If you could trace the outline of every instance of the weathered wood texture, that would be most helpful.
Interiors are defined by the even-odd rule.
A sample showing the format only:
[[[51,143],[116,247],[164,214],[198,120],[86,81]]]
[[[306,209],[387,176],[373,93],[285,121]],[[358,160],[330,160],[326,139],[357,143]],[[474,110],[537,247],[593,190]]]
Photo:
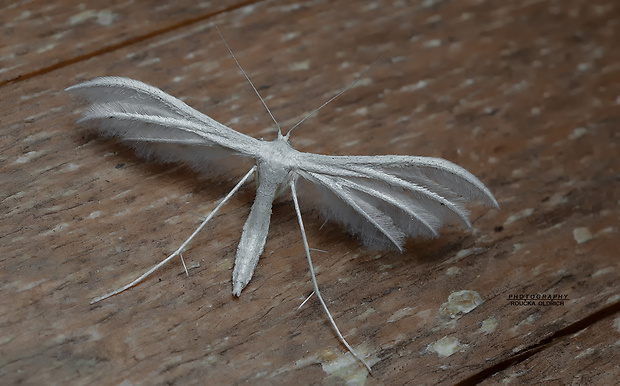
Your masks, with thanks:
[[[57,2],[17,4],[0,15],[9,44],[2,44],[3,80],[15,79],[0,87],[2,206],[0,226],[0,379],[2,384],[345,384],[445,384],[481,382],[611,384],[620,376],[619,142],[620,138],[620,6],[615,0],[509,1],[424,1],[330,2],[317,0],[301,3],[263,1],[196,20],[226,6],[203,8],[188,2],[172,12],[153,1],[93,10],[93,14],[119,15],[99,24],[92,18],[72,27],[70,21],[91,10]],[[298,150],[329,154],[406,154],[444,157],[468,169],[489,186],[501,205],[501,211],[473,206],[474,231],[446,228],[439,240],[409,240],[406,253],[368,251],[336,224],[324,223],[312,208],[303,212],[311,246],[329,251],[314,254],[318,280],[336,320],[349,342],[375,364],[370,378],[337,341],[315,299],[295,310],[312,289],[291,201],[285,197],[275,205],[271,233],[254,278],[238,300],[231,295],[231,268],[237,241],[253,198],[253,183],[242,190],[184,255],[191,272],[188,279],[177,260],[134,289],[91,307],[88,300],[127,283],[177,247],[201,220],[191,213],[207,214],[235,183],[235,178],[214,181],[180,166],[145,163],[118,142],[74,126],[80,107],[62,92],[65,87],[101,75],[128,76],[155,85],[223,123],[249,135],[271,139],[275,132],[262,106],[234,65],[212,25],[218,24],[280,123],[287,128],[342,88],[382,55],[365,79],[302,126],[292,136]],[[475,290],[485,302],[469,313],[453,319],[439,313],[451,292]],[[510,304],[509,295],[562,294],[571,299],[558,306]],[[433,348],[449,340],[461,349],[442,357]],[[58,42],[40,40],[59,35]]]
[[[167,31],[177,29],[204,19],[209,19],[221,12],[256,2],[231,0],[212,2],[179,1],[169,2],[150,0],[137,2],[131,1],[112,1],[100,4],[66,1],[52,1],[43,3],[30,0],[23,0],[14,2],[3,2],[0,6],[0,22],[2,26],[2,43],[0,47],[0,84],[10,81],[38,75],[126,46]]]

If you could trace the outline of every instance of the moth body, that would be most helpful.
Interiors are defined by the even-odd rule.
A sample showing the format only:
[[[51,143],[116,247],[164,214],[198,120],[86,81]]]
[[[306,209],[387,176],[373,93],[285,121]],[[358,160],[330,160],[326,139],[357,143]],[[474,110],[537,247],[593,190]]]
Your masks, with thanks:
[[[244,225],[236,255],[232,281],[233,285],[233,294],[238,297],[251,279],[265,245],[268,233],[273,202],[276,196],[288,179],[289,172],[293,166],[295,151],[288,143],[284,137],[279,136],[274,141],[262,142],[260,154],[257,158],[258,180],[256,196],[249,215]]]

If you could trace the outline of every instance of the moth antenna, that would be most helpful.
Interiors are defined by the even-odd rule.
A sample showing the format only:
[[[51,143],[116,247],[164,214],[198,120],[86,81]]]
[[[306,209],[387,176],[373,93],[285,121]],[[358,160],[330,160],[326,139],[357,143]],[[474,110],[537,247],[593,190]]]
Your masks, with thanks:
[[[344,89],[310,113],[297,123],[289,130],[285,136],[287,140],[293,130],[307,119],[314,114],[348,90],[361,80],[375,65],[381,59],[382,55],[380,55],[363,73]]]
[[[257,90],[249,77],[241,66],[227,42],[224,38],[217,26],[215,26],[216,29],[221,38],[229,52],[232,57],[236,63],[238,67],[245,77],[260,100],[278,129],[278,137],[281,137],[282,135],[280,126],[270,110],[261,96]]]
[[[357,359],[368,369],[369,373],[372,373],[371,367],[362,357],[357,354],[345,339],[338,328],[321,295],[311,259],[310,250],[306,236],[300,209],[296,191],[295,182],[291,181],[290,183],[291,191],[299,226],[301,231],[303,243],[310,271],[314,289],[314,293],[318,297],[319,301],[329,320],[332,327],[336,333],[339,339],[345,346],[353,356]]]

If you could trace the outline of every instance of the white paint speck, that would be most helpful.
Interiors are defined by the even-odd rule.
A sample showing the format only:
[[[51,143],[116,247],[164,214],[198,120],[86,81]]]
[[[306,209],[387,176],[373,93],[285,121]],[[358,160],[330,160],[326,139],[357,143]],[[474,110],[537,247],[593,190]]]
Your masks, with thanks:
[[[445,358],[450,356],[455,353],[460,351],[464,351],[468,346],[468,345],[460,343],[458,339],[454,337],[448,337],[446,336],[431,344],[427,347],[427,351],[436,353],[440,357]]]
[[[583,72],[587,71],[592,67],[591,63],[581,63],[577,66],[577,70],[581,72]]]
[[[596,351],[592,348],[587,348],[587,349],[580,352],[574,359],[579,359],[590,355]]]
[[[579,127],[579,128],[574,129],[572,133],[569,136],[570,139],[573,140],[577,139],[582,137],[588,133],[588,129],[583,127]]]
[[[367,382],[368,372],[350,352],[342,353],[334,349],[326,349],[318,354],[318,359],[320,360],[323,371],[329,375],[343,380],[345,385],[363,385]],[[368,356],[368,349],[363,345],[355,348],[355,351],[365,358],[370,365],[377,363],[378,359],[372,356]]]
[[[357,109],[353,112],[353,115],[361,115],[363,116],[368,114],[368,108],[364,106]]]
[[[123,217],[128,215],[133,212],[131,208],[127,208],[114,214],[114,217]]]
[[[214,267],[215,272],[216,271],[227,271],[233,268],[233,260],[230,258],[225,258],[223,259],[218,260]]]
[[[31,16],[32,12],[28,10],[21,12],[21,15],[14,19],[15,21],[22,20],[29,18]]]
[[[365,11],[372,11],[377,9],[381,6],[379,3],[375,2],[367,2],[364,8]]]
[[[17,288],[16,292],[21,292],[28,291],[41,284],[47,281],[47,279],[41,279],[36,281],[35,281],[22,285],[21,285]]]
[[[563,194],[561,193],[557,193],[552,196],[549,201],[549,205],[555,206],[563,204],[565,204],[568,202],[568,198]]]
[[[7,200],[11,199],[13,200],[16,199],[20,199],[22,198],[27,194],[23,191],[21,191],[14,194],[8,196],[3,200]]]
[[[99,211],[95,211],[91,213],[87,218],[88,219],[93,219],[98,218],[101,214],[101,212]]]
[[[110,26],[117,19],[117,15],[113,12],[109,10],[103,10],[97,13],[97,21],[100,25],[105,26]]]
[[[521,92],[526,89],[530,86],[529,82],[525,80],[523,80],[505,89],[504,92],[505,95],[508,95]]]
[[[530,325],[535,322],[538,317],[533,314],[529,316],[525,319],[524,319],[516,325],[509,330],[514,334],[516,334],[518,329],[523,326],[526,325]]]
[[[468,78],[469,79],[465,79],[462,83],[462,86],[467,87],[474,85],[475,82],[474,79]]]
[[[504,225],[507,225],[512,223],[518,220],[529,217],[530,216],[534,213],[534,209],[532,208],[528,208],[508,217],[504,223]]]
[[[302,34],[299,32],[288,32],[290,33],[286,33],[280,38],[281,42],[284,42],[292,40],[300,36]]]
[[[60,232],[68,228],[68,224],[66,223],[60,223],[53,228],[47,231],[41,232],[39,235],[39,236],[44,237],[48,236],[52,234]]]
[[[617,231],[616,228],[612,227],[607,227],[603,229],[599,232],[602,234],[608,233],[612,233]]]
[[[37,152],[35,151],[30,151],[18,157],[13,163],[14,164],[23,164],[28,162],[32,160],[37,154]]]
[[[155,65],[161,61],[161,59],[157,57],[151,57],[153,58],[148,58],[144,60],[137,64],[138,67],[149,67]]]
[[[304,61],[293,63],[289,65],[289,69],[293,71],[297,71],[308,70],[310,67],[310,62],[311,61],[307,60],[305,61]]]
[[[80,24],[86,21],[91,18],[95,17],[96,13],[94,10],[88,10],[75,15],[71,17],[69,21],[70,25],[75,25]]]
[[[421,80],[417,82],[418,83],[408,85],[401,87],[400,91],[407,92],[415,91],[423,88],[427,86],[428,82],[427,80]]]
[[[591,275],[592,279],[593,278],[601,276],[608,274],[611,274],[615,272],[615,267],[608,267],[598,270]]]
[[[488,115],[493,115],[497,110],[497,109],[493,107],[488,106],[484,108],[484,113]]]
[[[573,231],[573,236],[575,240],[578,244],[583,244],[593,239],[593,237],[591,233],[587,227],[578,227],[580,228],[575,228]]]
[[[480,295],[475,291],[467,290],[462,290],[450,294],[447,302],[442,304],[439,309],[439,315],[450,317],[452,319],[470,312],[480,305],[484,303],[484,302]]]
[[[55,43],[50,43],[38,48],[36,51],[36,53],[42,53],[47,52],[54,49],[55,48],[57,44]]]
[[[546,265],[545,263],[542,263],[533,268],[532,271],[533,276],[537,276],[544,272],[544,269]]]
[[[608,298],[607,298],[605,303],[606,305],[611,304],[613,304],[619,301],[620,301],[620,295],[618,294],[614,295],[613,295]],[[619,331],[620,333],[620,330]]]
[[[496,329],[498,325],[498,322],[495,317],[490,317],[486,319],[481,323],[480,332],[487,334],[493,333]]]
[[[426,48],[433,48],[441,46],[442,42],[440,39],[434,39],[424,42],[423,46]]]
[[[458,267],[454,266],[453,267],[449,267],[446,271],[446,274],[450,276],[454,276],[460,273],[461,271],[462,270]]]
[[[416,316],[421,319],[424,324],[428,323],[432,321],[431,318],[433,314],[432,310],[431,309],[427,309],[416,313]]]
[[[471,249],[463,249],[459,251],[458,251],[455,257],[457,261],[467,256],[472,255],[470,254],[474,251]]]
[[[172,216],[164,221],[164,224],[170,224],[175,225],[179,224],[182,220],[181,221],[181,216]]]
[[[356,145],[360,143],[360,140],[358,139],[354,139],[356,140],[349,141],[344,143],[343,146],[344,147],[351,147]]]
[[[413,310],[416,308],[410,307],[406,307],[397,311],[388,318],[387,322],[390,323],[397,321],[404,318],[405,317],[413,314]]]
[[[353,87],[367,86],[373,83],[373,79],[369,77],[365,77],[365,78],[360,79]]]

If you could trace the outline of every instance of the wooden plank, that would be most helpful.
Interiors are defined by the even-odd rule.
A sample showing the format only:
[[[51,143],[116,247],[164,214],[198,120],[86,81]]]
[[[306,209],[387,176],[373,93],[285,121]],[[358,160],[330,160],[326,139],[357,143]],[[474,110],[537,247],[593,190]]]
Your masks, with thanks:
[[[74,62],[86,59],[123,46],[133,44],[141,40],[209,18],[219,13],[237,8],[253,1],[222,1],[212,2],[178,1],[166,3],[151,0],[138,2],[122,0],[110,1],[103,3],[85,3],[66,1],[36,2],[23,0],[0,4],[0,23],[3,27],[2,40],[0,47],[0,85],[13,80],[39,75]]]
[[[103,74],[130,76],[158,86],[216,119],[250,135],[271,139],[275,132],[262,108],[229,57],[210,22],[217,22],[282,125],[287,128],[355,78],[382,53],[383,57],[360,86],[355,87],[295,132],[292,143],[300,150],[329,154],[409,154],[445,157],[471,170],[489,186],[502,206],[501,212],[473,206],[474,232],[447,229],[437,241],[410,240],[405,254],[366,250],[337,225],[324,223],[312,210],[304,212],[310,244],[330,252],[314,257],[322,290],[346,338],[372,361],[376,383],[455,383],[473,377],[530,349],[591,314],[616,308],[619,302],[617,140],[620,53],[614,40],[618,7],[612,2],[568,2],[560,9],[545,1],[502,3],[452,2],[407,6],[381,4],[360,8],[317,1],[295,7],[269,2],[231,12],[195,26],[180,29],[3,88],[1,139],[3,190],[0,297],[2,335],[0,375],[5,383],[181,383],[341,383],[353,376],[367,377],[355,362],[346,374],[336,368],[345,355],[315,301],[295,309],[312,290],[290,201],[285,198],[275,206],[270,237],[255,276],[239,299],[230,296],[231,265],[240,231],[254,194],[248,185],[184,256],[191,269],[187,279],[177,261],[137,288],[92,307],[87,300],[127,282],[175,248],[200,221],[190,213],[207,213],[234,184],[234,179],[215,183],[182,167],[144,163],[117,142],[74,127],[77,107],[61,90],[71,84]],[[485,302],[468,314],[453,319],[439,313],[450,294],[463,290],[476,291]],[[510,304],[510,294],[568,294],[570,301],[560,306]],[[451,340],[462,348],[446,358],[432,349]],[[615,332],[596,338],[608,345],[618,340]]]
[[[605,318],[563,339],[551,342],[548,347],[539,355],[535,355],[522,362],[487,379],[482,384],[514,383],[523,384],[530,384],[542,381],[548,384],[577,384],[610,385],[615,384],[620,374],[620,355],[618,347],[620,332],[620,319],[617,315]]]

